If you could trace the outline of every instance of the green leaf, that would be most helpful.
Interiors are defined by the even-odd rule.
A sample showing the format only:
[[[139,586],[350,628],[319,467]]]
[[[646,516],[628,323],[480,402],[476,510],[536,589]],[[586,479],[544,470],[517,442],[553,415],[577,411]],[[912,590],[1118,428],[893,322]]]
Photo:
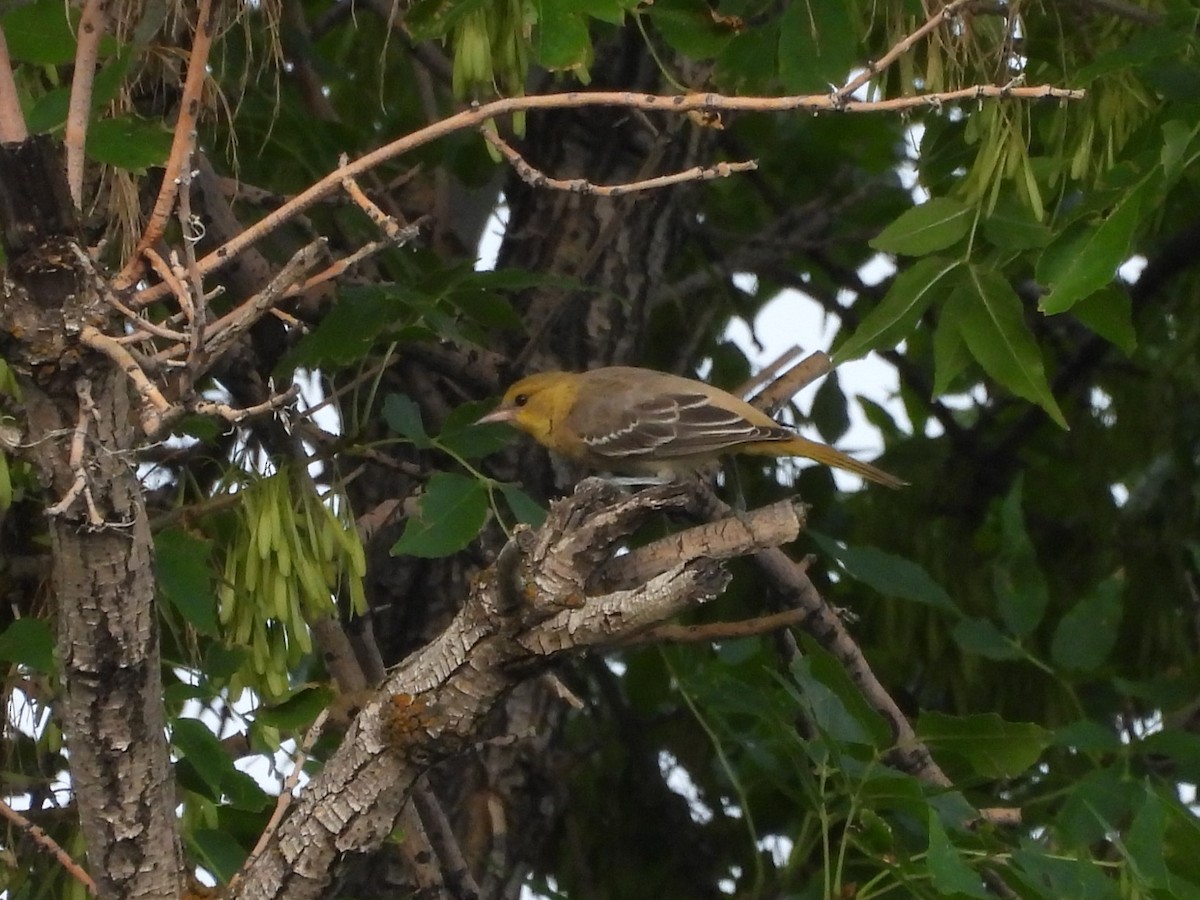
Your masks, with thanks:
[[[1103,839],[1117,828],[1119,823],[1127,821],[1142,792],[1140,779],[1128,772],[1123,762],[1101,769],[1093,770],[1076,780],[1057,813],[1057,823],[1066,841],[1077,846],[1084,846]]]
[[[538,62],[550,71],[571,69],[581,66],[585,66],[591,61],[592,49],[588,26],[585,18],[561,2],[540,3],[538,29],[534,44]]]
[[[222,780],[221,787],[223,796],[228,802],[228,807],[253,812],[259,812],[275,805],[277,798],[266,793],[250,775],[234,768]]]
[[[207,828],[194,828],[190,830],[189,840],[200,862],[222,883],[228,883],[239,870],[249,853],[224,830]]]
[[[452,26],[465,16],[490,4],[490,0],[462,0],[462,2],[447,2],[447,0],[416,0],[406,11],[404,23],[405,29],[415,40],[426,40],[443,37],[448,34]]]
[[[1125,578],[1120,572],[1104,581],[1069,611],[1058,624],[1051,644],[1051,657],[1062,668],[1082,671],[1095,671],[1107,661],[1118,639],[1122,612],[1122,597],[1125,587]]]
[[[416,402],[406,395],[391,393],[384,400],[382,411],[384,420],[392,431],[406,438],[419,448],[426,448],[432,445],[423,425],[420,409]]]
[[[838,561],[849,576],[868,585],[884,595],[925,604],[944,611],[958,614],[958,608],[943,588],[933,580],[920,565],[873,547],[855,547],[845,546],[819,533],[810,531],[810,535],[821,550]]]
[[[992,245],[1000,249],[1016,251],[1046,247],[1053,238],[1053,232],[1044,224],[1039,221],[1028,207],[1014,200],[1001,197],[995,208],[982,223],[983,234]]]
[[[0,635],[0,659],[26,666],[43,673],[52,674],[55,670],[54,647],[54,638],[49,624],[42,620],[31,618],[23,618],[13,621]]]
[[[39,0],[32,4],[16,6],[0,18],[9,55],[15,61],[47,66],[68,64],[74,61],[76,46],[76,31],[80,14],[78,10],[56,0]]]
[[[991,779],[1015,778],[1035,765],[1050,742],[1051,733],[1035,723],[1017,723],[1005,721],[994,712],[960,717],[934,712],[923,712],[917,721],[916,730],[920,739],[934,750],[952,753],[965,760],[980,777]]]
[[[932,392],[934,396],[939,396],[949,391],[957,378],[969,365],[972,358],[962,333],[962,305],[947,303],[943,308],[937,322],[934,334],[934,362],[935,378]]]
[[[1020,849],[1013,853],[1013,861],[1019,870],[1027,874],[1038,892],[1026,895],[1065,900],[1106,900],[1120,896],[1114,885],[1101,867],[1087,858],[1073,858],[1060,852],[1050,853],[1040,846],[1030,845],[1028,849]]]
[[[299,341],[297,345],[276,367],[275,374],[287,373],[298,367],[335,369],[360,360],[388,329],[410,322],[413,318],[413,304],[421,297],[417,293],[396,288],[358,286],[339,289],[337,301],[314,330]]]
[[[858,61],[861,21],[850,4],[836,2],[796,2],[784,5],[779,21],[778,63],[780,80],[786,93],[795,94],[826,90],[830,85],[840,83]]]
[[[813,724],[825,734],[836,741],[871,746],[881,751],[891,743],[891,730],[880,714],[864,701],[862,693],[849,677],[840,663],[807,636],[804,640],[805,653],[794,660],[790,668],[792,676],[801,691],[802,701]]]
[[[48,91],[33,103],[26,116],[28,129],[32,133],[49,133],[60,129],[64,126],[69,110],[69,88],[63,87]]]
[[[1069,229],[1046,248],[1038,262],[1036,272],[1038,281],[1051,289],[1040,300],[1039,309],[1048,314],[1059,313],[1071,308],[1075,303],[1112,282],[1119,267],[1128,259],[1134,231],[1138,224],[1143,191],[1140,187],[1125,194],[1099,225],[1081,223]]]
[[[509,508],[518,521],[536,528],[544,522],[548,511],[517,485],[509,484],[501,484],[499,488]]]
[[[1027,531],[1022,510],[1023,478],[1019,476],[1000,506],[999,513],[1000,547],[993,568],[993,588],[996,594],[999,612],[1011,634],[1021,638],[1029,635],[1041,622],[1049,601],[1049,590]]]
[[[418,514],[407,522],[404,533],[391,550],[392,555],[410,555],[429,558],[447,556],[464,548],[475,538],[486,520],[488,509],[488,495],[483,483],[475,479],[452,473],[437,473],[430,479],[418,501]]]
[[[11,505],[14,498],[14,494],[10,469],[7,456],[3,451],[0,451],[0,512],[7,510]]]
[[[830,444],[835,444],[845,435],[850,426],[848,406],[845,394],[841,388],[836,369],[825,378],[815,394],[810,411],[810,419],[817,428],[825,441]]]
[[[1200,131],[1200,125],[1194,126],[1183,120],[1172,120],[1162,124],[1163,142],[1160,158],[1160,162],[1167,182],[1172,183],[1182,174],[1185,169],[1195,158],[1195,153],[1191,149],[1191,145]]]
[[[448,415],[441,432],[434,441],[436,445],[465,459],[475,459],[485,457],[505,447],[511,442],[514,432],[509,426],[500,423],[479,425],[474,424],[488,409],[491,404],[481,401],[462,404]]]
[[[994,660],[1013,660],[1023,658],[1023,653],[1013,640],[1004,634],[991,622],[985,619],[969,618],[961,621],[953,628],[952,635],[955,641],[964,652],[981,656]]]
[[[1168,728],[1153,733],[1132,745],[1135,752],[1151,766],[1160,765],[1164,757],[1169,759],[1172,767],[1172,774],[1179,781],[1197,782],[1200,778],[1200,736],[1194,733],[1173,728]]]
[[[1166,842],[1167,817],[1163,802],[1147,784],[1142,802],[1125,836],[1123,847],[1137,880],[1143,888],[1158,888],[1170,891],[1172,877],[1164,859],[1163,849]],[[1170,896],[1181,896],[1176,892]]]
[[[1024,320],[1021,301],[1006,280],[998,273],[972,265],[967,268],[968,275],[967,286],[954,291],[947,303],[958,306],[960,330],[969,350],[988,375],[1017,395],[1038,404],[1064,429],[1068,427],[1061,410],[1051,393],[1046,377],[1040,352]]]
[[[877,307],[868,314],[855,332],[833,355],[835,365],[857,358],[874,349],[892,349],[909,334],[934,299],[949,292],[955,280],[948,277],[961,267],[959,261],[933,257],[919,261],[895,277],[886,295]]]
[[[1113,728],[1092,720],[1083,719],[1056,729],[1051,740],[1054,745],[1085,753],[1116,753],[1123,744]]]
[[[210,563],[212,543],[182,528],[172,527],[159,532],[155,538],[155,575],[163,596],[192,627],[202,634],[214,636],[218,633],[217,606]]]
[[[269,707],[260,707],[256,713],[256,720],[264,724],[284,730],[293,731],[304,728],[311,724],[323,709],[328,706],[333,696],[332,690],[324,686],[305,687],[283,702]]]
[[[222,783],[230,773],[236,771],[230,758],[215,735],[200,720],[189,718],[177,718],[171,725],[171,743],[190,764],[208,786],[213,797],[220,797],[222,793]]]
[[[970,231],[975,215],[975,209],[950,198],[932,198],[926,202],[903,213],[868,244],[874,249],[883,252],[915,256],[921,256],[948,248],[959,241]]]
[[[718,23],[712,14],[712,9],[702,0],[658,0],[643,12],[669,45],[689,57],[703,59],[717,56],[733,37],[735,32],[729,27]]]
[[[776,22],[769,21],[758,27],[743,30],[732,37],[718,56],[714,76],[715,82],[725,91],[730,93],[764,91],[775,88],[777,81],[778,26]]]
[[[929,846],[927,857],[932,884],[940,896],[951,895],[960,895],[985,898],[991,896],[983,886],[982,878],[967,865],[959,852],[950,841],[936,811],[930,808],[928,816]]]
[[[165,163],[170,152],[172,135],[157,121],[129,115],[120,117],[101,119],[90,124],[87,135],[86,150],[89,157],[97,161],[119,168],[137,172]]]
[[[1127,291],[1111,285],[1099,290],[1079,301],[1070,309],[1073,316],[1089,329],[1122,350],[1128,357],[1137,347],[1137,338],[1132,319],[1132,301]]]

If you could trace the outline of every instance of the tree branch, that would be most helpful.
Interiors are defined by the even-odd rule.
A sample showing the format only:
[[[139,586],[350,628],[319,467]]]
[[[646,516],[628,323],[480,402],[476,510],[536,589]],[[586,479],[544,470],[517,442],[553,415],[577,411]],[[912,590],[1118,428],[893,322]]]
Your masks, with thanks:
[[[82,190],[86,139],[92,103],[92,89],[97,63],[100,42],[108,27],[110,0],[87,0],[80,20],[64,138],[68,187],[76,208],[82,209]]]
[[[28,136],[27,128],[17,92],[10,58],[8,53],[7,44],[2,27],[0,27],[0,143],[18,143],[24,141]]]
[[[608,563],[630,533],[653,511],[687,503],[688,491],[674,484],[628,496],[606,482],[589,478],[571,496],[553,504],[546,524],[536,532],[521,529],[502,551],[493,566],[476,577],[461,612],[439,637],[417,652],[387,678],[380,693],[363,708],[342,745],[301,796],[273,840],[244,873],[238,897],[282,897],[285,881],[288,898],[320,897],[341,849],[369,850],[378,846],[395,822],[417,778],[428,766],[477,742],[483,717],[519,681],[536,674],[556,655],[620,643],[638,631],[720,594],[729,578],[712,559],[679,560],[642,583],[626,589],[597,593],[596,570]],[[693,529],[685,544],[693,547],[710,546],[729,553],[758,543],[747,538],[747,521],[771,520],[795,508],[787,504]],[[795,537],[801,522],[792,514],[791,523],[771,529],[779,541]]]
[[[814,112],[890,112],[926,108],[939,109],[952,102],[990,99],[1041,99],[1078,100],[1087,95],[1084,90],[1059,88],[1048,85],[1030,87],[977,85],[957,90],[876,101],[848,100],[838,94],[773,97],[739,97],[708,93],[677,95],[659,95],[619,91],[576,92],[505,98],[472,107],[387,144],[329,173],[304,191],[199,261],[200,274],[207,275],[222,268],[239,254],[341,187],[346,177],[355,177],[388,161],[461,130],[478,128],[490,119],[525,110],[569,109],[592,107],[618,107],[675,114],[722,111],[767,112],[807,111]],[[138,302],[144,304],[163,298],[170,290],[164,285],[155,285],[138,293]]]

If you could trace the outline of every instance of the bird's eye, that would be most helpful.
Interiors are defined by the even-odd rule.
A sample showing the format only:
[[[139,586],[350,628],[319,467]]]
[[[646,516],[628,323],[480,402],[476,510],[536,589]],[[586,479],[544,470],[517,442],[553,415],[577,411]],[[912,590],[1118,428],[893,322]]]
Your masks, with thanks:
[[[518,394],[513,399],[513,404],[518,407],[523,407],[528,403],[529,397],[527,394]]]

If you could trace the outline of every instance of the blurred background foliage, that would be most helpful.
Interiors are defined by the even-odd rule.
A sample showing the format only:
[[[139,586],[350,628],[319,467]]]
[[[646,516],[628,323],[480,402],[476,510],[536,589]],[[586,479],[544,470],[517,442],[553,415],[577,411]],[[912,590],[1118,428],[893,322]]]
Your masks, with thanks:
[[[341,618],[361,657],[390,666],[438,631],[504,537],[495,524],[530,520],[577,476],[500,430],[470,427],[484,401],[525,370],[626,363],[696,374],[733,389],[763,360],[729,331],[764,311],[820,309],[836,361],[849,364],[792,414],[826,442],[872,433],[907,490],[837,490],[828,470],[741,463],[726,488],[752,506],[795,492],[809,504],[811,532],[790,549],[845,617],[873,668],[955,783],[937,790],[883,762],[893,737],[834,660],[804,633],[630,651],[561,663],[558,674],[586,703],[571,713],[537,684],[518,691],[491,729],[537,736],[442,765],[432,779],[485,895],[596,898],[996,896],[1059,897],[1200,897],[1200,840],[1193,785],[1199,780],[1200,344],[1200,70],[1194,1],[969,3],[870,82],[869,99],[941,92],[978,84],[1081,87],[1087,99],[931,101],[903,112],[724,114],[717,123],[611,109],[531,113],[494,124],[532,163],[554,177],[617,183],[716,160],[758,159],[756,173],[617,199],[559,194],[523,183],[471,131],[454,134],[376,169],[363,186],[388,213],[423,226],[418,246],[387,251],[260,330],[242,376],[309,379],[308,404],[332,397],[323,414],[227,434],[186,422],[171,453],[148,453],[143,471],[155,515],[179,785],[191,858],[221,879],[235,870],[270,813],[270,797],[232,762],[280,748],[330,702],[322,656],[294,637],[327,616]],[[588,88],[779,95],[828,92],[922,24],[933,6],[912,0],[809,2],[415,0],[410,3],[274,0],[243,6],[223,24],[200,142],[228,208],[247,224],[351,157],[430,124],[470,100]],[[125,4],[103,55],[89,149],[102,190],[88,223],[117,266],[165,156],[181,77],[182,9]],[[3,468],[2,579],[12,600],[0,637],[13,722],[34,712],[39,728],[8,726],[2,760],[7,793],[31,795],[48,831],[78,847],[51,787],[65,765],[57,726],[49,603],[19,562],[39,555],[40,490],[18,466]],[[0,15],[31,127],[61,133],[74,37],[59,0],[36,0]],[[328,201],[258,248],[275,265],[316,233],[344,254],[377,236],[357,207]],[[394,845],[347,866],[332,897],[405,897],[410,885]],[[15,838],[3,842],[9,897],[65,896],[77,888]],[[747,564],[726,595],[688,621],[746,619],[778,609],[781,600]],[[251,564],[238,604],[254,603],[275,669],[224,624],[237,615],[220,604]],[[350,545],[345,527],[399,498],[400,516]],[[1020,807],[1020,826],[973,825],[973,808]],[[303,570],[335,590],[332,604],[298,604]],[[475,271],[483,232],[498,256],[498,272]],[[237,401],[248,388],[229,372],[210,386]],[[896,388],[858,398],[862,370]],[[817,340],[798,326],[781,340],[813,349]],[[503,823],[480,809],[483,798],[499,798]],[[234,710],[229,687],[257,687]],[[230,273],[227,302],[247,294]],[[275,522],[268,539],[251,514]]]

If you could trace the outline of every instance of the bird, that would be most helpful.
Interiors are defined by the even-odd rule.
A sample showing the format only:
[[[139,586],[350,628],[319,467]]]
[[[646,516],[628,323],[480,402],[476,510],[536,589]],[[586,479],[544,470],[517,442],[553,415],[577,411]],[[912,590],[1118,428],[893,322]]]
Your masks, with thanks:
[[[611,366],[578,373],[554,371],[525,376],[507,389],[498,407],[478,420],[479,424],[506,423],[526,433],[553,452],[593,470],[665,481],[703,466],[728,453],[776,457],[802,457],[845,470],[894,489],[908,483],[822,443],[804,438],[747,402],[723,390],[700,381],[639,367]]]

